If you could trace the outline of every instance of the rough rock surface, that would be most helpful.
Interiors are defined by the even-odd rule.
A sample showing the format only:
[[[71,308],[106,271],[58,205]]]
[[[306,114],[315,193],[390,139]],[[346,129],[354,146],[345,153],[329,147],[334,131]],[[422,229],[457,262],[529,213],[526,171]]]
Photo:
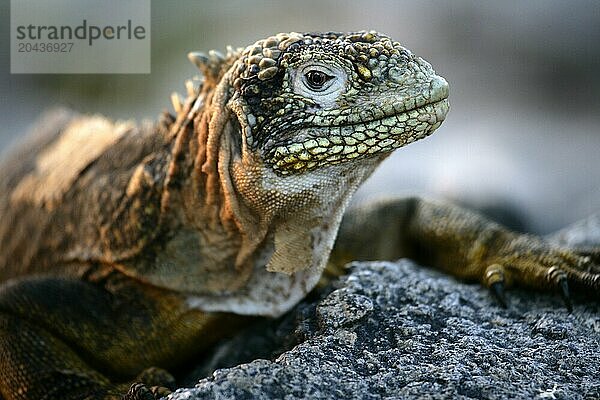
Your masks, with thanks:
[[[349,273],[313,299],[301,303],[292,313],[276,321],[261,321],[236,337],[221,344],[194,373],[196,377],[209,374],[213,369],[234,365],[238,366],[217,370],[211,377],[203,379],[192,389],[182,389],[169,396],[169,400],[218,399],[304,399],[337,398],[346,399],[413,398],[502,399],[506,398],[571,399],[600,399],[600,305],[597,299],[576,297],[573,313],[569,314],[558,296],[514,290],[509,292],[509,309],[503,309],[478,284],[466,284],[430,269],[419,267],[407,259],[396,262],[355,263]],[[590,237],[600,237],[600,218],[596,216],[575,226],[572,235],[566,230],[551,238],[564,244],[591,246]]]

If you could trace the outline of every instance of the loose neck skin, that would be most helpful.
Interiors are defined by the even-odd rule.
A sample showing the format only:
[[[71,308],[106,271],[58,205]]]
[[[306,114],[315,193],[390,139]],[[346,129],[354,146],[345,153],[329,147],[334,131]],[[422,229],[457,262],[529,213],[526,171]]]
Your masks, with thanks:
[[[188,253],[187,257],[179,257],[181,265],[176,267],[186,276],[185,282],[179,281],[185,292],[208,296],[243,291],[243,286],[259,284],[251,277],[260,271],[262,281],[283,272],[288,291],[305,293],[313,287],[326,263],[333,244],[342,215],[353,193],[382,160],[374,158],[370,167],[354,168],[350,165],[331,166],[305,174],[280,177],[263,163],[259,153],[251,151],[243,144],[243,132],[246,122],[228,106],[229,98],[226,84],[221,83],[204,99],[204,105],[193,112],[193,129],[180,128],[173,149],[173,165],[169,172],[180,171],[185,183],[179,186],[177,198],[181,199],[183,212],[178,218],[183,227],[167,245],[164,262],[175,253]],[[299,272],[304,278],[300,288],[292,289],[290,283]],[[190,102],[189,107],[192,113],[194,105]],[[196,251],[188,250],[195,245]]]

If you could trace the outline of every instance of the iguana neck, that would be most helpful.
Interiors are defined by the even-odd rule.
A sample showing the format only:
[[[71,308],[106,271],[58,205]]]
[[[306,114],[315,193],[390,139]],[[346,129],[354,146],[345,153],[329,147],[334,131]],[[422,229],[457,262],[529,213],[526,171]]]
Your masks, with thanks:
[[[190,118],[179,118],[180,126],[173,143],[171,173],[177,173],[180,177],[171,176],[168,181],[181,182],[172,188],[171,201],[181,201],[183,207],[170,207],[182,211],[178,217],[181,225],[159,256],[166,266],[178,259],[179,278],[177,291],[189,293],[188,306],[206,311],[224,311],[245,314],[278,316],[286,311],[315,286],[328,259],[344,211],[351,196],[360,184],[381,160],[373,159],[371,168],[346,171],[344,180],[337,178],[339,174],[327,168],[341,169],[345,166],[333,166],[307,174],[304,178],[289,177],[290,184],[288,190],[276,184],[278,177],[257,158],[244,158],[240,150],[245,120],[225,106],[226,98],[222,86],[203,98],[202,106],[192,106],[197,102],[189,101]],[[166,274],[167,280],[175,274]],[[164,284],[174,286],[170,281]]]
[[[258,158],[241,151],[243,130],[246,123],[244,116],[232,111],[226,78],[220,84],[196,98],[190,98],[174,124],[173,160],[168,181],[180,182],[175,189],[182,204],[179,220],[183,226],[176,241],[182,241],[181,246],[190,246],[190,236],[197,236],[202,245],[198,253],[204,265],[214,263],[209,269],[231,270],[231,278],[221,276],[220,284],[210,289],[227,290],[243,286],[255,268],[288,274],[310,270],[319,275],[327,260],[342,216],[352,194],[381,160],[373,158],[372,167],[344,172],[345,178],[340,180],[338,170],[348,166],[332,166],[301,177],[290,176],[288,188],[277,183],[280,178]]]

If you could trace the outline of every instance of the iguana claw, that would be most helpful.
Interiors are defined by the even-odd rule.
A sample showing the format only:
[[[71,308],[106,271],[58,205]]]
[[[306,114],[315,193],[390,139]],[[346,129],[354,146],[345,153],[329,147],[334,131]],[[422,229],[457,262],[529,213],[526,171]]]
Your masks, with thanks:
[[[557,286],[560,292],[562,298],[568,311],[572,313],[572,304],[568,282],[568,278],[566,273],[562,269],[557,266],[552,266],[547,272],[548,279],[555,285]]]
[[[131,386],[127,394],[123,398],[123,400],[155,400],[163,398],[172,393],[170,389],[162,386],[153,386],[149,388],[143,383],[135,383],[131,385]]]
[[[568,311],[572,312],[573,308],[571,292],[571,286],[575,286],[581,291],[600,294],[600,274],[595,273],[597,266],[593,265],[590,257],[581,256],[576,250],[560,248],[528,235],[519,235],[496,248],[499,250],[489,252],[492,263],[485,271],[483,275],[483,281],[493,292],[496,298],[503,304],[499,294],[506,285],[514,284],[544,289],[557,290],[560,294]]]
[[[156,398],[152,392],[147,386],[142,383],[135,383],[131,385],[131,386],[127,394],[123,398],[123,400],[156,400]]]
[[[573,309],[568,283],[568,280],[565,275],[565,277],[561,278],[559,282],[559,286],[561,291],[561,295],[568,311],[572,313]]]
[[[505,293],[505,286],[503,281],[499,281],[492,284],[491,283],[490,289],[493,295],[499,303],[503,308],[508,308],[508,304],[507,299]]]

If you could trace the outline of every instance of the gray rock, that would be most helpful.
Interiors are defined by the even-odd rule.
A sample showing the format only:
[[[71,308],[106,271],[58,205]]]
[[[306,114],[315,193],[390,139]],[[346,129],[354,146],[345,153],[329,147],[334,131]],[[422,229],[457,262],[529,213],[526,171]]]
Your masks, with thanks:
[[[354,263],[349,274],[311,300],[305,301],[286,317],[273,321],[262,321],[234,338],[221,344],[195,372],[197,376],[210,373],[212,369],[235,365],[230,368],[216,370],[211,377],[203,379],[192,389],[182,389],[169,396],[169,400],[222,399],[378,399],[382,398],[473,399],[533,398],[542,399],[600,399],[600,307],[597,300],[576,298],[573,313],[569,314],[557,295],[514,290],[509,292],[509,309],[500,308],[485,289],[476,284],[466,284],[430,269],[419,267],[407,259],[396,262]],[[590,230],[599,229],[600,225],[589,222]],[[587,246],[586,235],[579,235]],[[576,245],[574,238],[568,244]]]
[[[600,248],[600,212],[599,214],[595,214],[586,219],[573,224],[563,229],[548,237],[549,240],[559,245],[584,250],[594,250],[598,251]]]

